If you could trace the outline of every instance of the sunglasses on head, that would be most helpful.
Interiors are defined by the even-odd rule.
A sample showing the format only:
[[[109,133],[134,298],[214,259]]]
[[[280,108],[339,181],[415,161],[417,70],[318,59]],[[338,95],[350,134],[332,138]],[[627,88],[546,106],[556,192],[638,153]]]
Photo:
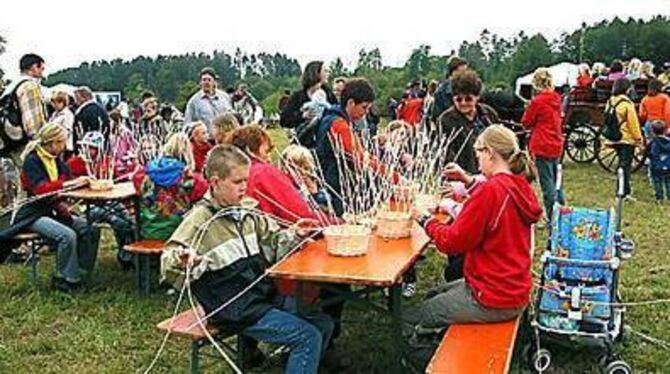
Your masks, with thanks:
[[[475,99],[476,98],[472,95],[456,95],[458,96],[454,96],[454,101],[457,102],[464,102],[469,103],[474,101]]]

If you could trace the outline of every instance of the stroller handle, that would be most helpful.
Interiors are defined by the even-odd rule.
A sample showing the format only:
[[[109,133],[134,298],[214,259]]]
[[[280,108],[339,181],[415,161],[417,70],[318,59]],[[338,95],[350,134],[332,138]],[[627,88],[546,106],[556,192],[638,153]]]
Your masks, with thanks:
[[[617,171],[617,197],[619,198],[623,198],[624,196],[624,173],[623,168],[618,168]]]

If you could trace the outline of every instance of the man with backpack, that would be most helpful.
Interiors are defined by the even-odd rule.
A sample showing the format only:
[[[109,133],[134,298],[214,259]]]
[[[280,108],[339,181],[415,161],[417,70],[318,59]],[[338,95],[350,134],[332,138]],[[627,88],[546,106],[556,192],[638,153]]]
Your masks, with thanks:
[[[612,90],[612,95],[606,105],[604,123],[602,133],[605,138],[610,141],[610,145],[615,149],[619,159],[619,168],[623,168],[624,178],[624,195],[626,200],[634,201],[630,185],[631,166],[636,148],[641,145],[643,140],[640,125],[635,106],[628,94],[631,89],[632,83],[626,78],[620,78],[614,82]]]
[[[41,90],[40,81],[43,77],[45,69],[45,62],[43,58],[35,54],[27,54],[21,57],[19,64],[21,75],[15,84],[11,85],[5,90],[4,95],[0,100],[0,122],[4,124],[0,128],[0,155],[9,155],[17,166],[21,164],[19,157],[25,145],[47,121],[45,102]]]

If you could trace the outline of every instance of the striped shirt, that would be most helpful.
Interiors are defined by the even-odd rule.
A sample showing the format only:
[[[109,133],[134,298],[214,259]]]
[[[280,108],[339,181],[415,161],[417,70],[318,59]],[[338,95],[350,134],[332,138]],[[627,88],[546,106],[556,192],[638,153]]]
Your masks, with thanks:
[[[26,76],[22,76],[20,80],[28,80],[18,86],[16,91],[19,107],[21,111],[23,127],[29,138],[32,138],[46,122],[46,111],[44,101],[39,83],[36,79]]]

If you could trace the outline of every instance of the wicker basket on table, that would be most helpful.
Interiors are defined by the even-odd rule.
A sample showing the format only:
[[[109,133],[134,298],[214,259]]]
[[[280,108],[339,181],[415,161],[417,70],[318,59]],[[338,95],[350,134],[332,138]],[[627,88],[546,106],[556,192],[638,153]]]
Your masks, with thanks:
[[[90,182],[89,186],[91,190],[96,191],[107,191],[112,190],[114,185],[114,181],[110,179],[91,179]]]
[[[323,232],[326,241],[328,253],[335,256],[342,256],[346,257],[357,256],[361,256],[366,254],[369,246],[369,242],[371,235],[372,228],[362,225],[343,224],[345,225],[336,225],[327,227]]]
[[[390,239],[403,238],[411,236],[412,223],[411,214],[407,211],[402,211],[382,210],[377,216],[377,235],[383,238]]]

